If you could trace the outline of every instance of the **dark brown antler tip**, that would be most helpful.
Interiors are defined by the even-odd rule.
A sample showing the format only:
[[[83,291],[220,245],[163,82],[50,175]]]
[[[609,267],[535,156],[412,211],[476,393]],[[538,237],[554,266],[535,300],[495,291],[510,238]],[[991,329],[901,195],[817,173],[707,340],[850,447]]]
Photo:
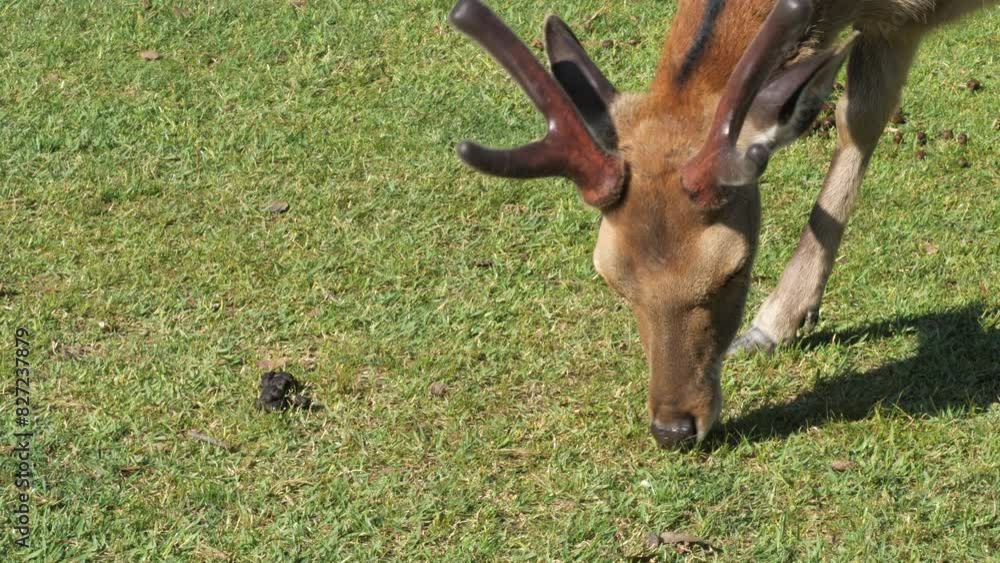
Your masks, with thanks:
[[[794,25],[798,22],[808,21],[811,17],[814,8],[814,4],[813,0],[784,0],[779,3],[781,13],[781,23],[788,25]]]
[[[464,30],[468,24],[476,18],[475,9],[483,7],[481,3],[476,0],[458,0],[449,15],[449,21],[458,28]]]
[[[469,141],[461,141],[456,147],[456,152],[458,156],[462,161],[471,166],[471,161],[473,161],[477,146],[473,143]]]
[[[567,168],[567,164],[560,154],[552,154],[551,141],[543,140],[512,149],[491,149],[469,141],[463,141],[457,147],[458,156],[469,166],[483,173],[503,177],[524,179],[557,176],[569,176],[571,172]]]

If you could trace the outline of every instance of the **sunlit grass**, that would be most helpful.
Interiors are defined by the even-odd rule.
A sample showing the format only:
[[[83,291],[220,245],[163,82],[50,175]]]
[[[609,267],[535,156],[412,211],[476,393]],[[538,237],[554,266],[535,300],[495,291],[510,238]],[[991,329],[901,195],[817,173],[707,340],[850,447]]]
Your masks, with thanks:
[[[36,484],[31,554],[0,543],[0,558],[150,560],[609,560],[650,553],[666,559],[712,558],[710,551],[645,550],[644,537],[653,531],[682,531],[704,537],[725,560],[987,560],[998,556],[1000,472],[1000,208],[997,112],[1000,100],[995,9],[928,39],[904,97],[906,143],[879,148],[829,288],[817,333],[771,358],[742,358],[727,364],[724,423],[704,450],[682,453],[661,452],[646,433],[646,371],[631,312],[604,287],[589,265],[597,218],[563,181],[511,182],[470,173],[453,157],[454,142],[470,136],[495,145],[522,143],[540,133],[541,121],[500,68],[445,23],[449,2],[410,0],[385,3],[259,1],[173,4],[116,2],[7,3],[0,16],[0,226],[5,252],[0,264],[0,329],[10,343],[17,325],[33,331]],[[534,39],[548,10],[560,11],[622,90],[646,88],[674,3],[571,0],[542,4],[520,0],[494,5],[522,36]],[[759,305],[790,255],[826,169],[833,142],[813,136],[776,158],[764,183],[764,227],[751,302]],[[271,416],[252,409],[264,361],[286,364],[326,409]],[[185,437],[191,428],[233,445],[231,452]],[[969,133],[968,146],[936,139],[944,128]],[[924,162],[913,157],[918,129],[931,135]],[[276,198],[290,202],[289,212],[272,216],[263,207]],[[0,417],[13,420],[11,391],[6,382]],[[427,393],[433,381],[449,385],[443,398]],[[963,87],[971,76],[985,84],[975,95]],[[837,459],[855,463],[847,472],[830,469]],[[137,56],[149,48],[161,53],[154,63]]]

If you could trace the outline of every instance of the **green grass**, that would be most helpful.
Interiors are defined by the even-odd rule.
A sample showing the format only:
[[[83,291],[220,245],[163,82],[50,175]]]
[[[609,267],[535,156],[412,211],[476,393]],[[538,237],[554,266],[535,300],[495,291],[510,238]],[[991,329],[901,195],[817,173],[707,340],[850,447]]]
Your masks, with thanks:
[[[12,366],[14,327],[31,329],[36,472],[31,550],[14,551],[9,534],[0,545],[1,560],[608,560],[648,554],[665,560],[990,560],[1000,555],[1000,204],[996,120],[1000,99],[996,8],[928,39],[904,97],[906,144],[880,146],[832,280],[817,333],[769,358],[729,361],[722,380],[728,401],[722,423],[705,449],[682,453],[660,451],[647,434],[645,367],[632,316],[595,275],[589,262],[598,220],[562,181],[514,182],[482,177],[462,167],[452,153],[455,142],[469,136],[497,146],[527,141],[543,128],[529,104],[495,64],[446,24],[448,1],[354,2],[186,2],[187,18],[165,3],[13,1],[0,8],[0,212],[3,363]],[[622,90],[646,88],[674,2],[518,1],[494,4],[523,37],[536,38],[546,11],[560,11]],[[833,142],[813,136],[778,157],[763,184],[765,225],[750,306],[759,305],[789,257],[826,168]],[[251,409],[263,361],[285,361],[326,409],[267,416]],[[644,536],[664,529],[698,534],[717,550],[644,549]],[[4,518],[12,508],[13,440],[4,441]],[[0,415],[13,432],[12,369],[7,371]],[[184,437],[192,428],[233,444],[233,452]],[[967,147],[934,138],[942,128],[969,132]],[[915,161],[914,133],[929,131],[928,159]],[[273,217],[261,209],[275,198],[289,201],[290,212]],[[450,386],[443,398],[427,393],[436,380]],[[974,95],[962,87],[971,76],[986,86]],[[153,63],[136,56],[147,48],[163,55]],[[847,472],[830,469],[836,459],[855,463]]]

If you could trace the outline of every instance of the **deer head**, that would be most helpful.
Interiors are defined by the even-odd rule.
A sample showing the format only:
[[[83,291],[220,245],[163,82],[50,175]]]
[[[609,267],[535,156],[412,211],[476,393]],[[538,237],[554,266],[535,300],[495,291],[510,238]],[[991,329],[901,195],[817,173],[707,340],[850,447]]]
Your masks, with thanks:
[[[824,51],[787,65],[811,22],[812,4],[809,0],[779,0],[737,62],[702,61],[724,79],[717,90],[704,86],[711,81],[679,77],[668,55],[678,50],[668,43],[658,75],[649,94],[620,94],[593,63],[566,24],[553,15],[545,21],[545,40],[551,71],[546,70],[512,31],[479,0],[459,0],[449,17],[454,25],[479,43],[512,76],[547,120],[549,130],[542,140],[511,150],[492,150],[466,141],[457,146],[460,158],[478,171],[509,178],[566,177],[574,182],[583,201],[603,214],[593,263],[607,284],[630,304],[636,316],[650,373],[648,404],[653,435],[663,447],[704,438],[720,414],[722,399],[719,381],[722,359],[741,322],[759,230],[758,182],[773,152],[799,137],[812,123],[830,91],[848,48]]]

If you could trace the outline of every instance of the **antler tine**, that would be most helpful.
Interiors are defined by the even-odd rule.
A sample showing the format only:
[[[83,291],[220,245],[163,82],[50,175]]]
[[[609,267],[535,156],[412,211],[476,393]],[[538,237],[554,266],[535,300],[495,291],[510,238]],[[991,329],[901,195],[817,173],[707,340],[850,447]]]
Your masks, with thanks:
[[[467,141],[458,145],[458,155],[469,165],[483,172],[499,176],[519,178],[533,178],[549,176],[565,176],[577,183],[585,202],[599,208],[609,207],[619,199],[624,173],[620,159],[602,149],[585,126],[581,116],[565,92],[520,39],[497,16],[478,0],[459,0],[450,14],[450,22],[478,43],[505,68],[548,121],[548,131],[544,139],[513,150],[488,149]]]
[[[567,24],[559,16],[551,15],[545,20],[545,28],[546,50],[550,59],[553,74],[559,77],[560,72],[567,72],[562,69],[563,65],[577,67],[580,76],[589,86],[604,105],[609,105],[619,95],[617,90],[591,60],[586,54],[581,44]],[[566,79],[572,78],[567,75]]]
[[[685,190],[702,201],[712,198],[719,182],[718,174],[741,176],[737,161],[743,161],[743,155],[735,155],[735,148],[751,105],[768,78],[788,56],[804,33],[810,21],[814,6],[812,0],[779,0],[729,78],[718,106],[707,140],[701,150],[686,166],[682,174]],[[766,166],[769,153],[761,147],[754,146],[748,152],[753,175],[759,175]]]
[[[737,65],[727,84],[724,96],[717,109],[713,130],[716,134],[725,136],[730,146],[735,146],[749,109],[755,97],[771,74],[785,60],[807,28],[813,9],[813,0],[779,0],[757,35]]]

